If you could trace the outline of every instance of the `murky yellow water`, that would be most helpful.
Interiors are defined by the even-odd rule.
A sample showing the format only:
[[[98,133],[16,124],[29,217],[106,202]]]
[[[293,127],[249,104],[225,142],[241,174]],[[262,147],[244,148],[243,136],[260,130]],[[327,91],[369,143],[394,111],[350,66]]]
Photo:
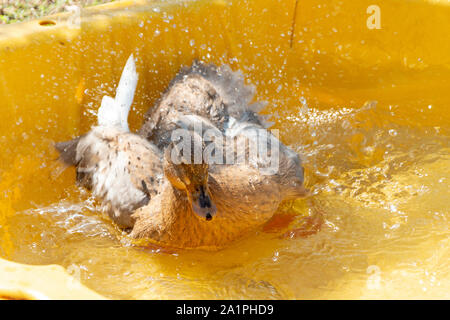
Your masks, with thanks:
[[[99,56],[98,61],[76,61],[87,74],[81,76],[63,63],[68,54],[61,47],[53,56],[32,55],[19,49],[0,57],[3,66],[10,65],[3,78],[16,85],[0,90],[9,108],[2,123],[0,183],[0,256],[19,262],[34,264],[59,263],[78,276],[84,284],[109,298],[287,299],[371,298],[450,298],[450,235],[449,224],[450,139],[450,73],[438,41],[430,40],[427,51],[409,41],[410,48],[404,52],[397,48],[383,48],[363,30],[353,28],[352,36],[367,40],[368,48],[361,46],[361,39],[346,39],[346,28],[326,21],[326,13],[339,12],[338,2],[323,9],[325,13],[312,15],[316,24],[297,24],[292,50],[282,35],[268,36],[269,40],[256,36],[265,11],[242,0],[250,14],[244,19],[250,31],[231,27],[232,51],[224,50],[217,38],[206,36],[190,43],[191,32],[181,33],[179,40],[188,44],[185,53],[158,51],[172,43],[169,36],[164,37],[164,21],[142,27],[135,18],[129,28],[130,44],[119,50],[120,35],[111,36],[111,46],[116,52],[87,47],[89,57]],[[98,215],[97,205],[87,192],[74,186],[74,170],[63,171],[50,145],[55,141],[69,138],[71,133],[86,131],[94,121],[95,113],[102,96],[113,92],[122,65],[131,50],[137,54],[141,85],[131,119],[133,128],[138,127],[143,112],[156,98],[180,64],[198,56],[210,61],[230,63],[241,68],[258,87],[258,98],[270,102],[265,112],[272,114],[281,139],[301,154],[305,164],[307,185],[315,195],[282,206],[280,217],[294,217],[288,226],[258,231],[218,252],[189,251],[169,252],[131,247],[124,236],[109,220]],[[320,231],[308,236],[290,238],[285,235],[304,225],[306,216],[323,215],[324,223]],[[11,74],[25,69],[36,70],[21,81],[29,85],[36,84],[40,90],[20,89],[29,96],[13,95],[17,85]],[[71,43],[75,51],[97,39],[96,31],[86,30]],[[192,18],[174,12],[169,25],[177,31],[192,25]],[[201,16],[200,29],[214,26],[216,16],[206,16],[199,10],[189,14]],[[70,112],[81,94],[81,121]],[[291,12],[292,3],[269,6],[270,10]],[[151,46],[141,40],[165,39],[151,54]],[[370,56],[375,48],[384,49],[386,55],[378,60]],[[221,9],[226,18],[244,4],[239,3],[230,9]],[[281,16],[277,22],[280,30],[292,24]],[[323,53],[325,48],[340,46],[343,51]],[[334,42],[324,36],[327,30],[338,35]],[[397,42],[386,26],[382,36]],[[420,16],[423,7],[407,8]],[[431,7],[444,16],[449,9]],[[394,30],[407,32],[409,24]],[[362,0],[356,7],[365,7]],[[34,106],[27,112],[27,103]],[[422,30],[432,27],[425,23]],[[16,64],[13,55],[21,62]]]

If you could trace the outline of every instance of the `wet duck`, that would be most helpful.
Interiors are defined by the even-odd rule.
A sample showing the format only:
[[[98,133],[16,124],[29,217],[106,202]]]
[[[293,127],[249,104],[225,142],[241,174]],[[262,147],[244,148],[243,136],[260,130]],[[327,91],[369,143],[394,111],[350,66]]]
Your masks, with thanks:
[[[147,112],[139,134],[166,151],[164,159],[164,171],[169,183],[164,184],[159,195],[152,200],[148,205],[137,210],[133,217],[137,220],[130,235],[135,238],[151,239],[159,243],[182,248],[220,247],[244,235],[250,230],[267,222],[274,214],[282,201],[298,198],[305,195],[306,191],[303,186],[303,168],[298,155],[266,130],[269,125],[266,119],[258,113],[265,104],[259,103],[252,103],[255,88],[245,85],[241,72],[234,72],[227,66],[218,67],[195,62],[192,67],[182,70],[176,77],[156,105]],[[198,134],[198,140],[203,142],[200,154],[204,155],[196,170],[192,170],[194,158],[189,159],[184,163],[174,164],[173,148],[175,133],[178,128],[188,130],[190,138]],[[261,157],[249,158],[252,141],[259,146],[266,145],[269,155],[277,160],[275,167],[269,165]],[[239,150],[239,146],[243,146],[244,161],[228,162],[227,155],[236,160]],[[212,144],[217,155],[205,154],[205,150]],[[262,133],[266,133],[266,140],[259,141],[257,136]],[[204,220],[205,212],[217,214]],[[212,202],[202,203],[202,196]],[[205,139],[208,132],[214,139]],[[205,148],[205,140],[209,140],[210,144]]]
[[[126,122],[137,79],[134,68],[125,68],[115,99],[105,97],[99,111],[99,124],[87,134],[69,142],[57,144],[61,157],[66,163],[77,166],[77,180],[83,185],[93,190],[94,194],[101,199],[105,209],[116,223],[125,228],[132,228],[130,236],[135,239],[142,239],[166,246],[181,248],[219,248],[244,235],[250,230],[263,224],[271,218],[282,201],[304,195],[303,180],[303,169],[297,154],[279,142],[279,160],[276,172],[269,174],[261,170],[267,167],[264,161],[225,164],[220,161],[212,162],[206,156],[196,162],[195,151],[188,154],[180,151],[180,145],[173,140],[172,133],[181,128],[188,132],[192,146],[199,142],[202,155],[208,148],[204,140],[204,133],[211,130],[216,137],[232,138],[229,143],[219,144],[220,139],[214,140],[215,150],[222,150],[223,155],[238,153],[237,146],[245,144],[244,155],[248,155],[250,149],[247,143],[255,138],[253,131],[257,129],[265,131],[265,120],[256,112],[262,105],[249,103],[253,96],[252,88],[244,85],[241,74],[232,72],[228,67],[219,68],[195,64],[192,68],[182,71],[175,79],[155,108],[150,110],[138,135],[130,133]],[[227,160],[225,155],[214,159]],[[196,129],[199,125],[203,126],[200,133]],[[271,136],[270,141],[279,140]],[[165,150],[163,157],[161,150]]]

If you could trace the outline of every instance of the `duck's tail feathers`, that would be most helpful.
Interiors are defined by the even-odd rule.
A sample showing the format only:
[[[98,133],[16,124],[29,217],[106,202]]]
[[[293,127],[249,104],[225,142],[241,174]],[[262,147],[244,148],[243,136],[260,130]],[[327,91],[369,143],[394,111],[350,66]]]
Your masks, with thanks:
[[[131,105],[132,105],[138,80],[138,74],[136,71],[136,67],[134,57],[132,53],[127,61],[121,76],[116,92],[115,102],[120,108],[122,115],[122,120],[128,129],[128,122],[127,120]]]
[[[210,81],[227,106],[229,115],[239,120],[250,113],[254,113],[256,117],[253,117],[257,124],[261,125],[266,128],[272,125],[264,116],[260,115],[260,111],[268,104],[265,102],[256,102],[252,103],[256,91],[255,86],[246,84],[242,71],[233,71],[229,65],[223,65],[219,67],[213,64],[208,64],[195,60],[191,67],[182,69],[176,79],[192,74],[198,74]]]
[[[77,147],[81,137],[78,137],[74,139],[69,141],[55,143],[55,148],[59,153],[60,155],[59,160],[60,160],[67,165],[71,166],[75,166],[78,164],[77,159]]]
[[[104,96],[100,107],[98,111],[98,121],[99,125],[110,126],[116,126],[121,127],[124,131],[129,131],[128,122],[128,117],[131,106],[133,102],[138,79],[135,62],[133,54],[131,54],[124,68],[116,91],[116,95],[114,99],[108,96]]]

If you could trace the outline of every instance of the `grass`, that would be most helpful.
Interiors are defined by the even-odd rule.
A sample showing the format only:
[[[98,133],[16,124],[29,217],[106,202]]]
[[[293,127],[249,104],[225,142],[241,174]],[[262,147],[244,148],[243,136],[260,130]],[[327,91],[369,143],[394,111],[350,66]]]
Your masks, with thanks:
[[[5,24],[23,21],[38,18],[59,12],[65,11],[65,7],[69,5],[77,5],[82,7],[95,5],[115,1],[113,0],[0,0],[0,24]]]

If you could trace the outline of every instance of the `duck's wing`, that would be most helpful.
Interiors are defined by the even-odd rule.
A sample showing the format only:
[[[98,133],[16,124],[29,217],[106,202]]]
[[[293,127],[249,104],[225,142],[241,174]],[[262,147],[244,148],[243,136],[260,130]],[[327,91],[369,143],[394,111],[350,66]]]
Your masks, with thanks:
[[[139,136],[133,134],[129,134],[123,139],[119,139],[118,152],[124,154],[128,161],[125,166],[129,172],[129,176],[131,181],[131,185],[145,193],[147,198],[150,199],[159,193],[160,186],[163,180],[162,152],[155,146]]]
[[[113,220],[122,227],[132,227],[130,215],[138,208],[148,203],[158,192],[163,176],[161,153],[157,148],[144,139],[136,135],[122,131],[116,128],[104,127],[94,127],[89,133],[77,139],[67,143],[61,143],[59,148],[62,160],[67,159],[66,163],[76,165],[77,183],[91,190],[96,197],[100,199],[104,208],[110,215]]]
[[[59,142],[55,143],[55,148],[59,153],[59,160],[63,162],[65,164],[69,166],[75,166],[77,165],[76,156],[76,151],[79,140],[83,138],[83,135],[72,140],[67,141],[63,142]]]
[[[205,64],[198,61],[194,61],[193,65],[189,68],[181,71],[179,77],[188,77],[192,75],[198,75],[204,78],[213,86],[226,108],[227,115],[241,121],[249,121],[267,128],[271,126],[266,117],[259,114],[267,104],[266,102],[253,102],[256,91],[255,85],[246,84],[243,73],[239,70],[233,71],[229,65],[223,65],[219,67],[213,64]]]
[[[203,117],[221,129],[227,118],[226,109],[220,96],[214,88],[211,82],[197,73],[191,73],[188,75],[184,76],[185,72],[180,72],[172,81],[168,88],[162,96],[157,102],[155,106],[149,109],[144,117],[144,122],[138,134],[150,140],[162,149],[166,147],[170,144],[171,132],[179,127],[176,123],[179,117],[183,115],[195,115]]]
[[[170,132],[176,128],[175,123],[177,118],[181,115],[196,115],[206,119],[223,132],[227,122],[232,118],[242,121],[248,121],[264,127],[270,126],[265,117],[259,113],[266,104],[261,102],[252,103],[255,92],[254,86],[246,85],[241,71],[232,71],[230,67],[226,65],[220,67],[195,61],[190,68],[182,68],[175,78],[173,79],[165,92],[155,105],[149,109],[144,117],[144,121],[139,133],[162,148],[166,147],[170,142]]]

